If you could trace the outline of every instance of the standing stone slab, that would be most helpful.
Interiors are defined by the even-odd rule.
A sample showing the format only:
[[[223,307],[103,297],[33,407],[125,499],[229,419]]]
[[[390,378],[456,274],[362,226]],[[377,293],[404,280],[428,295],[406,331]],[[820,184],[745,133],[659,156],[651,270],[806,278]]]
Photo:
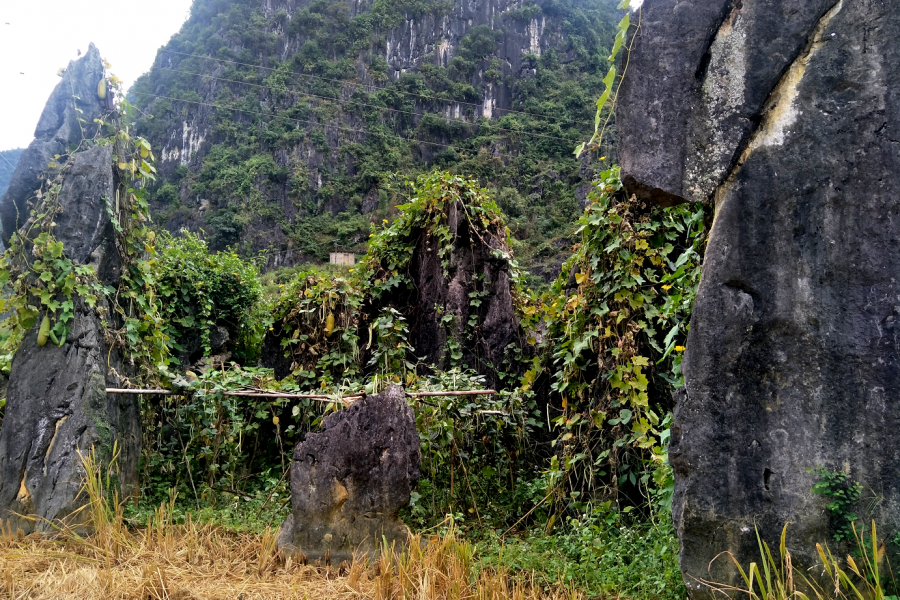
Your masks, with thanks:
[[[461,201],[456,201],[447,208],[447,223],[453,238],[451,251],[442,257],[442,243],[426,228],[417,237],[416,248],[410,261],[409,274],[414,288],[407,298],[411,301],[405,312],[410,324],[410,341],[418,356],[422,356],[425,363],[449,369],[452,365],[447,343],[456,339],[463,354],[461,363],[475,368],[495,386],[503,386],[498,374],[509,362],[509,346],[520,341],[521,330],[513,299],[513,278],[508,260],[494,255],[495,250],[508,254],[503,227],[494,226],[483,234],[476,231]],[[471,294],[480,288],[487,292],[479,306],[473,304]],[[473,332],[468,323],[474,317],[480,317],[480,326]],[[444,320],[452,316],[451,326]]]
[[[404,390],[399,386],[390,386],[384,393],[358,401],[348,408],[325,417],[322,433],[309,434],[295,449],[290,473],[292,513],[281,527],[278,539],[279,547],[291,554],[301,553],[311,560],[330,558],[333,563],[351,559],[355,552],[374,553],[384,537],[388,543],[406,544],[410,532],[398,516],[399,510],[407,505],[420,477],[420,444],[413,411],[406,402]]]
[[[655,52],[703,56],[704,37],[680,26],[707,16],[705,3],[646,0],[642,33],[623,90],[624,119],[621,113],[623,171],[632,176],[632,190],[663,189],[670,198],[714,199],[716,210],[684,361],[686,388],[677,405],[669,455],[676,479],[673,516],[681,545],[680,565],[693,597],[706,594],[697,580],[734,581],[734,571],[723,558],[708,571],[709,562],[727,549],[745,566],[759,558],[755,529],[774,549],[784,524],[790,522],[787,544],[800,571],[816,563],[815,543],[832,541],[824,500],[810,492],[817,478],[807,470],[821,465],[833,471],[847,469],[877,501],[855,507],[863,519],[875,518],[886,536],[900,531],[900,316],[900,85],[900,1],[744,0],[731,6],[734,19],[711,32],[707,74],[720,57],[745,60],[746,70],[722,69],[720,77],[731,77],[740,95],[712,94],[709,101],[734,103],[738,120],[746,119],[749,130],[724,146],[722,169],[703,168],[715,181],[698,196],[690,190],[697,180],[686,157],[701,130],[723,131],[722,121],[710,117],[702,90],[708,87],[708,74],[684,88],[691,64],[667,75],[654,67]],[[717,53],[717,41],[745,31],[741,44],[769,57]],[[655,120],[640,121],[639,112],[649,102]],[[665,151],[642,146],[651,139],[665,139]],[[685,11],[667,27],[664,18]],[[673,95],[670,112],[660,99]],[[652,91],[637,79],[654,81]],[[763,18],[766,10],[779,19]],[[701,74],[703,61],[692,67]]]
[[[72,330],[61,347],[50,341],[43,348],[36,345],[41,316],[24,338],[12,362],[4,419],[0,435],[0,520],[7,520],[24,532],[53,530],[52,522],[64,520],[87,501],[79,492],[84,478],[81,456],[89,456],[93,448],[102,465],[108,462],[117,448],[120,491],[124,497],[138,494],[137,470],[141,438],[139,404],[136,396],[106,396],[105,387],[122,387],[115,374],[123,371],[119,352],[106,344],[98,313],[76,297]],[[116,248],[114,228],[107,211],[107,202],[115,196],[117,181],[113,170],[111,145],[79,150],[64,177],[57,200],[62,211],[56,215],[53,233],[74,265],[93,265],[101,284],[115,287],[120,281],[122,263]],[[41,183],[38,177],[54,155],[79,144],[83,135],[75,115],[85,116],[85,134],[90,134],[92,118],[104,110],[95,90],[104,73],[98,50],[94,46],[79,61],[71,63],[44,110],[35,139],[20,161],[7,194],[0,202],[5,242],[27,216]],[[20,240],[27,253],[29,242]]]

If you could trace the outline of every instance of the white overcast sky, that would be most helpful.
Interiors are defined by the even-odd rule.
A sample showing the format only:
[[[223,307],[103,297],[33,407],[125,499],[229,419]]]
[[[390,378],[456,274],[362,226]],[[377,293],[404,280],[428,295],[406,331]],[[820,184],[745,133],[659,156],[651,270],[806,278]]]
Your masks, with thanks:
[[[27,146],[32,139],[34,130],[47,98],[59,80],[56,71],[77,57],[78,50],[85,51],[91,41],[97,46],[102,56],[112,64],[111,72],[124,81],[127,89],[137,77],[149,70],[157,50],[175,34],[188,16],[191,0],[162,0],[140,1],[116,0],[0,0],[0,150]]]

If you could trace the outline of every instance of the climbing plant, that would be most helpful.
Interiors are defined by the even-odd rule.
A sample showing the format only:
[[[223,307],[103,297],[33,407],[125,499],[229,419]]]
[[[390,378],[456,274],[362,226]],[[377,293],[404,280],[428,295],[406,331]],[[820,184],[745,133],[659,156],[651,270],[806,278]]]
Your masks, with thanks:
[[[391,224],[385,218],[382,229],[371,234],[365,258],[374,297],[378,297],[390,290],[414,285],[407,271],[421,236],[427,238],[426,249],[436,248],[444,276],[449,277],[449,260],[454,247],[455,235],[450,225],[451,212],[459,211],[457,218],[468,223],[472,237],[493,248],[496,257],[509,261],[514,284],[519,284],[519,269],[511,254],[509,234],[502,211],[493,199],[493,194],[473,179],[441,171],[434,171],[413,179],[393,180],[393,188],[402,187],[407,200],[396,207],[400,214]]]
[[[831,472],[822,465],[810,471],[819,478],[812,488],[812,492],[825,497],[828,501],[827,510],[833,535],[835,541],[852,541],[857,535],[854,531],[854,525],[858,518],[854,508],[861,496],[862,486],[859,482],[852,480],[849,474],[842,471]]]
[[[9,315],[0,325],[0,369],[8,374],[12,358],[26,332],[39,322],[37,342],[40,347],[51,342],[60,346],[66,343],[79,302],[99,315],[106,342],[121,351],[126,360],[124,372],[116,373],[123,381],[158,382],[171,379],[168,367],[171,359],[174,307],[166,282],[166,255],[157,256],[157,234],[148,227],[150,221],[147,185],[155,179],[154,157],[149,141],[131,132],[136,110],[124,96],[120,80],[109,74],[98,84],[97,95],[107,108],[93,123],[87,123],[80,109],[75,108],[83,139],[68,148],[65,154],[55,155],[41,177],[41,186],[35,193],[29,217],[16,233],[0,259],[0,281],[9,292],[0,300],[0,311]],[[59,201],[64,181],[79,154],[96,147],[110,147],[114,181],[112,196],[103,198],[107,214],[114,229],[115,250],[121,263],[121,276],[116,287],[101,284],[92,265],[75,264],[67,255],[64,245],[54,235],[55,219],[63,209]],[[171,236],[163,236],[164,245],[174,245]]]
[[[589,141],[581,143],[575,150],[574,154],[580,157],[586,148],[595,148],[600,146],[605,132],[613,116],[615,106],[618,96],[617,73],[619,67],[616,63],[620,50],[624,47],[626,48],[626,59],[619,81],[626,75],[631,48],[631,45],[625,46],[629,30],[631,26],[631,0],[621,0],[617,8],[626,12],[617,25],[615,38],[608,60],[611,65],[603,80],[604,90],[596,102],[596,110],[594,120],[594,132]],[[640,16],[640,4],[637,9]],[[604,109],[608,109],[604,116]]]
[[[244,355],[254,355],[253,346],[258,345],[262,328],[255,309],[261,294],[258,267],[251,261],[242,260],[233,252],[210,252],[207,243],[197,234],[185,231],[178,237],[163,231],[158,237],[154,255],[150,262],[155,274],[155,289],[158,297],[166,335],[173,352],[184,352],[183,346],[193,337],[198,337],[203,356],[209,356],[212,350],[210,336],[216,327],[223,327],[233,339],[231,346]]]
[[[112,146],[112,158],[117,176],[115,198],[105,198],[108,213],[117,232],[116,245],[129,270],[134,268],[153,236],[144,226],[148,208],[142,184],[155,178],[152,153],[145,139],[131,136],[125,117],[127,102],[123,99],[118,79],[111,75],[98,86],[98,95],[103,101],[108,93],[118,95],[121,108],[109,110],[89,124],[76,106],[77,117],[83,136],[80,142],[69,147],[67,153],[55,155],[41,176],[41,185],[34,195],[33,206],[25,223],[12,237],[0,260],[0,283],[9,291],[0,301],[0,311],[9,315],[0,325],[0,370],[8,373],[12,357],[26,332],[40,319],[37,343],[41,347],[50,342],[61,346],[66,342],[79,300],[104,315],[108,310],[105,299],[119,296],[122,291],[126,297],[140,299],[133,279],[126,275],[119,290],[100,284],[93,266],[74,264],[66,254],[64,246],[54,235],[55,219],[62,210],[59,199],[65,177],[70,171],[77,155],[91,147]],[[143,303],[152,314],[152,301]]]
[[[614,492],[623,485],[649,487],[651,476],[663,504],[671,491],[671,477],[666,460],[672,392],[683,385],[681,362],[693,303],[699,283],[706,227],[705,210],[701,205],[661,208],[623,193],[617,167],[603,173],[590,196],[591,203],[579,223],[580,241],[547,296],[546,307],[548,346],[537,367],[526,373],[523,384],[527,390],[543,371],[549,378],[551,391],[559,401],[554,414],[544,415],[557,433],[551,471],[555,472],[562,489],[592,495],[602,489]]]
[[[331,275],[313,269],[299,273],[292,283],[280,286],[280,296],[272,312],[270,334],[277,341],[278,349],[289,360],[291,373],[296,381],[309,386],[326,387],[346,379],[353,380],[359,377],[362,371],[361,359],[360,334],[369,325],[367,316],[359,310],[365,298],[365,285],[361,275],[353,268],[350,272]],[[371,345],[371,328],[369,328],[369,345]]]

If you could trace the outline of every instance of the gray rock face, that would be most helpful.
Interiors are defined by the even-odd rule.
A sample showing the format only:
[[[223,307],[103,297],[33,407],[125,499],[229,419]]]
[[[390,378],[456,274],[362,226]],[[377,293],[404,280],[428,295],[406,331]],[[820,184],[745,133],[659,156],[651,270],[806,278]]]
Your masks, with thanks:
[[[409,530],[398,517],[398,511],[407,504],[420,476],[420,444],[412,409],[407,405],[403,388],[391,385],[385,392],[360,400],[347,409],[325,417],[322,433],[311,434],[295,448],[290,476],[292,500],[292,514],[283,524],[278,537],[279,547],[291,554],[301,552],[311,560],[330,558],[334,564],[352,558],[354,552],[373,553],[384,536],[388,543],[406,544]]]
[[[806,50],[809,40],[824,15],[835,5],[835,0],[712,0],[705,2],[683,2],[676,0],[647,0],[642,8],[641,25],[628,67],[633,76],[623,78],[617,115],[620,138],[620,158],[623,180],[628,191],[667,206],[687,201],[710,201],[746,147],[776,87],[789,66]]]
[[[454,239],[445,274],[438,240],[428,231],[422,232],[410,265],[410,275],[415,288],[406,314],[410,324],[410,340],[418,356],[423,356],[426,363],[450,368],[448,340],[457,340],[463,353],[462,363],[476,369],[493,381],[493,385],[502,385],[496,378],[497,371],[508,358],[507,346],[518,341],[520,329],[512,298],[512,275],[507,261],[492,254],[494,250],[509,251],[499,232],[481,234],[474,232],[462,206],[458,202],[449,208],[448,224]],[[471,317],[477,317],[480,324],[474,332],[468,323]],[[473,293],[482,293],[480,306],[473,304]],[[454,318],[448,323],[442,322],[446,315]]]
[[[107,212],[107,202],[114,197],[116,191],[112,166],[112,146],[93,147],[76,154],[71,169],[65,177],[59,196],[59,204],[65,208],[55,219],[54,237],[65,245],[66,255],[75,263],[93,265],[98,274],[98,279],[105,284],[114,286],[118,283],[121,273],[122,264],[115,245],[115,230]]]
[[[94,311],[79,302],[72,331],[62,348],[50,343],[43,347],[37,346],[37,327],[27,334],[14,358],[7,394],[8,401],[0,437],[0,518],[25,531],[53,531],[49,523],[66,517],[85,502],[87,498],[77,496],[85,476],[80,456],[89,456],[93,447],[99,459],[109,461],[116,440],[121,452],[118,460],[123,491],[133,495],[137,490],[135,486],[140,444],[140,417],[138,404],[126,396],[106,395],[105,388],[119,383],[108,375],[107,356],[117,359],[116,353],[110,354]],[[39,521],[20,519],[17,515],[38,515]]]
[[[27,219],[30,211],[29,204],[34,198],[34,192],[40,188],[41,184],[38,178],[57,154],[66,154],[70,145],[79,143],[83,137],[91,138],[97,129],[93,120],[101,115],[102,107],[97,95],[97,86],[105,73],[98,49],[91,43],[86,54],[79,60],[70,62],[61,81],[53,91],[42,113],[35,131],[35,139],[23,153],[11,178],[8,189],[0,202],[0,221],[2,225],[2,243],[8,247],[10,237]]]
[[[61,347],[49,341],[43,348],[37,345],[39,322],[27,333],[12,362],[3,426],[0,430],[0,520],[9,520],[22,531],[53,530],[49,522],[66,518],[87,499],[78,495],[84,476],[80,455],[89,456],[93,447],[101,463],[109,462],[117,446],[120,488],[124,497],[138,493],[137,467],[140,450],[140,417],[137,396],[108,396],[105,387],[120,387],[114,374],[123,372],[119,352],[107,346],[98,314],[76,298],[72,330]],[[116,186],[110,146],[94,147],[78,152],[63,179],[58,199],[61,210],[55,217],[54,237],[64,245],[64,255],[77,265],[93,265],[103,284],[117,285],[123,267],[115,245],[115,232],[107,212],[107,202],[114,197]],[[21,159],[8,192],[0,204],[6,241],[14,231],[7,227],[27,217],[35,190],[40,188],[39,176],[54,155],[82,141],[82,131],[75,119],[77,104],[87,121],[103,112],[95,90],[104,70],[95,47],[77,62],[71,63],[64,78],[52,94],[38,126],[37,137]],[[23,519],[16,515],[35,515],[38,519]]]
[[[896,258],[900,244],[900,99],[893,92],[900,83],[900,2],[743,1],[720,28],[706,3],[646,0],[641,37],[632,58],[620,114],[621,156],[632,190],[670,200],[715,198],[716,211],[684,362],[686,387],[677,407],[669,456],[677,477],[673,514],[681,545],[681,568],[694,596],[704,595],[696,580],[735,581],[725,558],[708,570],[709,561],[728,549],[745,565],[759,558],[754,525],[768,544],[776,544],[785,522],[796,569],[815,565],[815,543],[832,539],[823,499],[810,493],[816,477],[807,470],[822,465],[832,471],[845,469],[880,501],[857,507],[862,520],[876,518],[880,531],[895,532],[900,526],[900,405],[892,394],[900,385],[900,282]],[[693,152],[704,142],[714,147],[705,166]],[[703,57],[708,47],[710,56],[705,72]]]

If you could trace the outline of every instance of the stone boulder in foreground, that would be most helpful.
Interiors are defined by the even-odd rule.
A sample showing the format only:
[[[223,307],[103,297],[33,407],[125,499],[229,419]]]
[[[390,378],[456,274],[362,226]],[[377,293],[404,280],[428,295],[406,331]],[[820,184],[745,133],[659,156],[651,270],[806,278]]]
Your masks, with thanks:
[[[623,178],[630,191],[665,204],[692,200],[715,203],[715,214],[684,362],[686,389],[676,408],[670,455],[676,478],[673,516],[681,545],[680,566],[693,597],[705,594],[698,580],[735,581],[727,557],[707,567],[720,552],[731,550],[744,566],[760,560],[755,529],[775,549],[784,524],[790,522],[787,543],[800,570],[816,564],[815,542],[833,542],[825,499],[810,492],[817,478],[808,470],[821,465],[832,471],[845,469],[880,501],[854,507],[862,519],[877,519],[880,531],[891,536],[900,529],[900,253],[900,28],[900,4],[840,0],[708,1],[647,0],[617,112]]]
[[[324,419],[322,433],[310,433],[294,450],[290,474],[292,513],[282,525],[278,539],[279,547],[289,554],[302,554],[310,560],[329,560],[333,563],[351,559],[354,553],[374,553],[383,539],[402,545],[407,542],[409,531],[397,514],[407,504],[420,476],[420,444],[412,408],[406,402],[403,387],[393,385],[380,394],[368,397]]]

